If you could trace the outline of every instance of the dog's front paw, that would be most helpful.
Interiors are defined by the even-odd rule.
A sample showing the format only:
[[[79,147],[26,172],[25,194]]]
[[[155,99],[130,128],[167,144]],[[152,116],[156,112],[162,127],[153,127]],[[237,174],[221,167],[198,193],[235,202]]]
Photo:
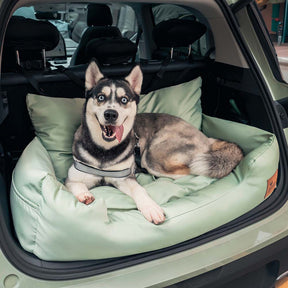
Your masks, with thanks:
[[[88,190],[88,192],[84,192],[78,195],[77,194],[77,199],[81,202],[87,205],[88,205],[94,201],[95,199],[95,198],[92,193],[91,194]]]
[[[157,225],[163,223],[165,220],[165,215],[163,209],[157,204],[152,200],[150,201],[147,202],[149,203],[142,203],[142,204],[138,206],[138,209],[148,221],[153,223]]]

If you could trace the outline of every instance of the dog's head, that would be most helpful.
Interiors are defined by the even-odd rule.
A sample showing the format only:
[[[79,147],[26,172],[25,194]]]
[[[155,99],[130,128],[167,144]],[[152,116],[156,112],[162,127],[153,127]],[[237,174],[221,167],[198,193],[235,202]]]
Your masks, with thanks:
[[[96,63],[93,60],[89,65],[86,71],[85,80],[86,93],[87,97],[86,106],[86,120],[93,138],[97,144],[105,147],[109,147],[117,145],[127,136],[133,127],[135,117],[137,110],[137,105],[139,101],[139,96],[141,89],[143,76],[139,66],[135,66],[130,73],[125,79],[112,79],[104,77]]]

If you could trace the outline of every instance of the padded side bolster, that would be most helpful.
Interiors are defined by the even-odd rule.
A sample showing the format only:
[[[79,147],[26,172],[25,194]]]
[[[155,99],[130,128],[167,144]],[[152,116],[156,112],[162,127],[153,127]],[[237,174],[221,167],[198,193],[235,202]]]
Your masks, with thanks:
[[[244,152],[245,155],[258,147],[262,144],[271,141],[272,138],[275,137],[272,133],[247,125],[230,121],[208,116],[203,113],[203,120],[201,129],[208,137],[220,139],[236,143],[239,145]]]
[[[244,158],[235,170],[240,181],[250,181],[251,185],[260,187],[265,193],[267,186],[267,180],[275,173],[278,168],[279,158],[279,149],[277,139],[275,135],[266,131],[250,126],[242,124],[203,115],[202,130],[207,136],[233,142],[238,144],[244,152]]]
[[[10,196],[11,208],[13,212],[12,214],[13,222],[17,236],[22,247],[25,247],[26,251],[34,252],[36,242],[38,226],[39,214],[39,206],[34,203],[28,199],[24,198],[21,194],[17,189],[15,185],[13,180],[12,180]]]
[[[49,155],[45,148],[42,145],[39,139],[36,136],[25,149],[22,154],[15,168],[12,176],[11,191],[10,199],[14,226],[18,238],[21,244],[27,251],[34,252],[37,239],[37,235],[40,217],[41,206],[43,200],[42,195],[43,181],[49,174],[53,175],[55,174],[51,160]]]

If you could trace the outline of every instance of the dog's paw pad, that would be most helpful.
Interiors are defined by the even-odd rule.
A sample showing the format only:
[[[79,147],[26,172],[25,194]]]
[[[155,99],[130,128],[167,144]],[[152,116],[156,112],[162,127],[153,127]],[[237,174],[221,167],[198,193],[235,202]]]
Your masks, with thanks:
[[[81,202],[87,205],[91,204],[95,199],[92,193],[88,192],[84,192],[86,193],[83,193],[79,195],[78,195],[77,199]]]
[[[140,211],[143,215],[148,221],[153,223],[157,225],[163,223],[165,220],[165,216],[164,212],[161,207],[154,203],[154,205],[150,205],[142,208]]]

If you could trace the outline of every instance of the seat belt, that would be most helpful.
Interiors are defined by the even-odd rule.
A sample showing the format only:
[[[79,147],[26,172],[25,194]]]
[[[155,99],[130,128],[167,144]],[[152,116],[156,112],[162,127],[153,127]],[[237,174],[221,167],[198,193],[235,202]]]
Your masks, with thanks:
[[[17,68],[18,72],[22,73],[28,81],[31,86],[35,89],[38,94],[45,95],[45,94],[44,90],[40,87],[38,82],[34,77],[34,75],[26,71],[23,67],[18,64],[17,63]]]
[[[171,61],[170,57],[166,57],[161,63],[161,65],[158,71],[150,81],[149,86],[148,84],[149,90],[149,91],[153,91],[153,90],[157,89],[157,85],[159,80],[162,80],[169,64]]]
[[[1,90],[0,97],[0,125],[5,120],[9,113],[8,106],[7,92]]]
[[[143,31],[142,27],[139,25],[138,28],[137,36],[135,44],[136,44],[137,50],[138,52],[139,44]],[[133,64],[135,62],[137,53],[136,53],[133,58],[132,61]]]
[[[55,68],[59,71],[63,73],[71,80],[76,84],[82,88],[85,88],[85,82],[78,77],[75,73],[70,70],[66,70],[68,69],[61,65],[54,66],[56,65],[54,65],[49,64],[51,65],[50,66]]]

